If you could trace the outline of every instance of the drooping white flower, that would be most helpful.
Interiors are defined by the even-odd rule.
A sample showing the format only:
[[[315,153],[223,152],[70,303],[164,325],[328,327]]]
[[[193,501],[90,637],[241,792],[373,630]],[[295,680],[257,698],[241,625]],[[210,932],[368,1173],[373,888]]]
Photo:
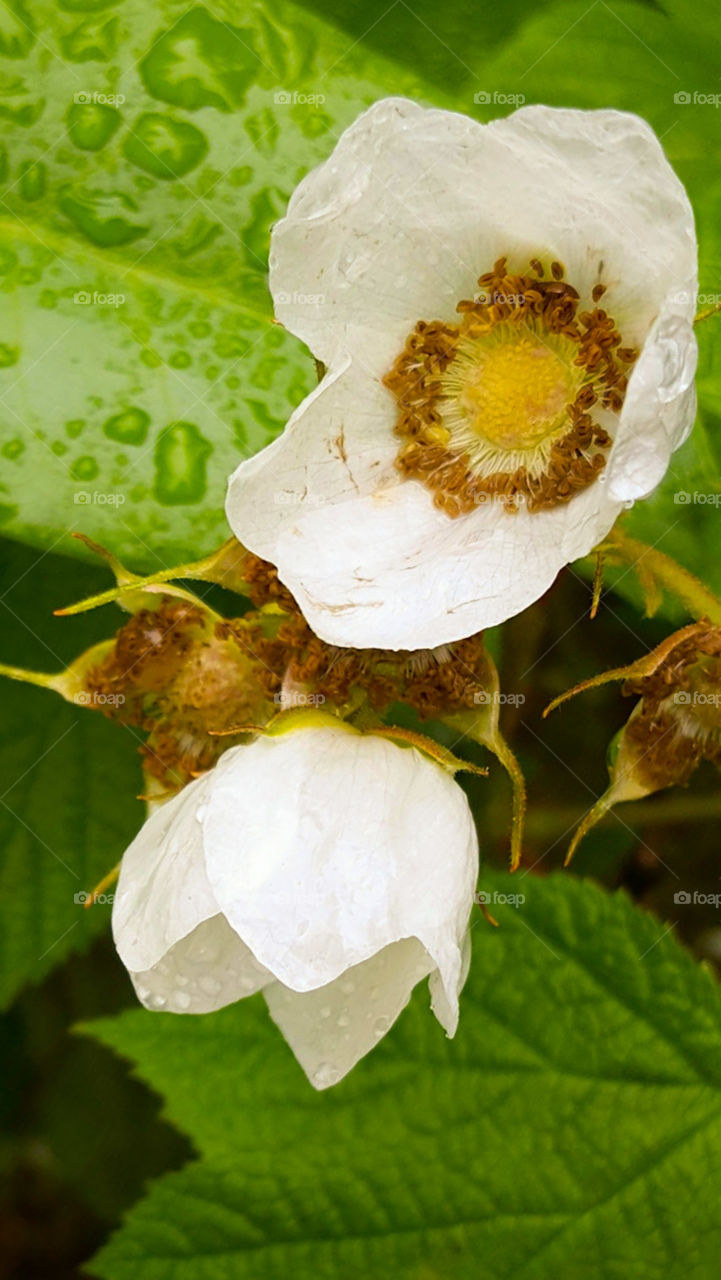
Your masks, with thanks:
[[[251,550],[275,564],[315,631],[328,642],[363,647],[435,647],[500,622],[537,600],[565,564],[587,553],[610,529],[622,508],[655,488],[694,419],[696,243],[691,205],[649,125],[629,113],[527,107],[487,125],[400,99],[378,102],[344,133],[330,158],[301,182],[271,239],[271,285],[278,317],[328,368],[322,382],[294,413],[280,439],[238,468],[230,482],[227,511],[234,533]]]
[[[433,1011],[449,1035],[456,1033],[459,995],[467,971],[467,928],[478,867],[477,837],[466,798],[449,773],[417,750],[338,725],[320,724],[266,737],[228,751],[213,770],[196,780],[149,818],[123,858],[113,913],[114,941],[142,1002],[150,1009],[195,1013],[209,1012],[262,989],[271,1014],[315,1087],[334,1084],[379,1040],[405,1006],[416,983],[429,976]]]

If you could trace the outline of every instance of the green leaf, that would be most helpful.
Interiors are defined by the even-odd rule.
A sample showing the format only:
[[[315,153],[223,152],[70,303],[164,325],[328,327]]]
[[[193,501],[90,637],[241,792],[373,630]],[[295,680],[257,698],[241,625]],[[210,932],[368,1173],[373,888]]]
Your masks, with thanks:
[[[672,0],[654,8],[631,3],[589,5],[580,0],[535,15],[489,66],[486,79],[489,94],[523,94],[528,102],[540,101],[550,105],[629,110],[642,115],[655,130],[690,197],[696,215],[700,258],[699,311],[721,297],[721,170],[711,161],[718,144],[721,97],[716,54],[717,16],[711,8],[701,6],[690,23],[684,0]],[[673,457],[665,479],[651,497],[636,504],[626,520],[627,531],[673,556],[721,593],[721,561],[707,552],[717,539],[721,507],[721,319],[721,315],[704,321],[697,330],[700,348],[698,421],[690,439]],[[627,574],[618,589],[629,594],[632,578]],[[484,118],[497,113],[498,106],[484,107]]]
[[[657,922],[617,896],[563,874],[540,878],[483,873],[483,888],[526,895],[521,907],[494,903],[499,929],[476,922],[471,976],[462,997],[461,1025],[455,1041],[447,1042],[428,1010],[428,992],[420,989],[394,1029],[339,1087],[314,1094],[271,1023],[259,998],[198,1019],[136,1011],[91,1025],[89,1032],[136,1064],[136,1074],[165,1096],[167,1117],[191,1136],[202,1159],[158,1182],[94,1262],[93,1273],[107,1280],[216,1280],[286,1280],[286,1276],[357,1280],[372,1276],[501,1280],[708,1280],[715,1272],[721,1235],[717,1209],[721,1187],[716,1155],[721,1137],[721,1002],[715,985]]]
[[[273,323],[265,276],[270,229],[303,173],[329,154],[339,133],[369,103],[388,92],[422,93],[417,75],[399,69],[285,0],[243,9],[227,0],[189,6],[176,0],[99,5],[93,0],[37,1],[30,14],[17,7],[0,30],[0,50],[7,54],[0,77],[0,118],[4,124],[0,169],[5,190],[0,207],[0,287],[6,295],[0,330],[1,447],[0,521],[12,536],[46,547],[77,526],[137,566],[152,568],[205,553],[228,535],[222,507],[227,477],[239,460],[268,443],[315,381],[312,362],[301,345]]]
[[[94,935],[108,927],[109,906],[100,904],[87,911],[75,897],[91,890],[117,861],[142,821],[142,806],[133,799],[142,788],[136,736],[91,710],[65,704],[56,693],[1,679],[2,716],[0,730],[0,1004],[6,1004],[24,982],[38,980],[72,951],[82,950]],[[0,562],[1,662],[40,670],[58,672],[75,655],[107,634],[108,616],[85,615],[82,619],[51,619],[52,609],[87,591],[96,590],[106,577],[59,556],[38,554],[20,546],[2,542]]]

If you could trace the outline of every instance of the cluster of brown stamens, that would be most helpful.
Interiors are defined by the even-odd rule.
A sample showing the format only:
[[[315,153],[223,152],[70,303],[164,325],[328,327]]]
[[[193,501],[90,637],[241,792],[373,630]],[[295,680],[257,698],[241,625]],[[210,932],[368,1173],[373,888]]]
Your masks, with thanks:
[[[140,749],[146,773],[160,784],[165,797],[213,766],[225,750],[245,740],[245,733],[292,705],[292,693],[317,695],[318,703],[349,713],[364,704],[380,712],[398,700],[414,707],[423,718],[472,707],[491,680],[483,639],[479,634],[438,650],[406,652],[341,648],[326,644],[310,628],[290,592],[279,582],[274,566],[245,552],[241,571],[255,607],[239,618],[220,619],[201,604],[166,596],[153,609],[140,609],[122,626],[106,656],[84,671],[85,701],[113,719],[143,731],[149,736]]]
[[[405,477],[419,480],[433,491],[435,503],[453,517],[465,513],[490,500],[498,500],[506,510],[515,511],[522,504],[530,511],[549,509],[567,501],[594,481],[605,464],[612,437],[590,412],[594,407],[616,413],[622,408],[630,368],[639,352],[625,346],[612,318],[597,305],[606,289],[600,282],[591,292],[592,308],[581,311],[579,292],[563,278],[564,268],[554,261],[547,278],[540,260],[532,259],[528,274],[510,273],[505,256],[479,279],[479,299],[461,301],[456,308],[462,318],[456,326],[438,321],[419,321],[384,381],[398,401],[395,431],[404,441],[395,464]],[[528,462],[503,469],[503,449],[498,449],[499,466],[474,465],[472,450],[455,442],[453,428],[449,428],[444,383],[460,352],[468,352],[470,343],[494,336],[510,335],[511,341],[525,333],[557,354],[567,352],[576,394],[565,407],[561,428],[551,435],[540,464],[528,447]]]
[[[360,693],[374,709],[384,709],[397,700],[413,706],[423,718],[474,706],[478,692],[485,689],[489,678],[487,659],[481,635],[472,636],[442,650],[414,652],[340,648],[327,644],[311,630],[290,594],[277,581],[275,568],[261,561],[250,567],[248,556],[244,571],[257,586],[256,605],[277,602],[282,592],[292,601],[276,627],[269,626],[270,617],[259,615],[249,628],[249,617],[224,624],[231,632],[242,625],[244,642],[249,644],[258,661],[257,676],[268,699],[277,699],[283,688],[297,687],[321,696],[334,706],[348,708]]]
[[[654,788],[685,784],[702,759],[721,766],[721,630],[708,626],[676,644],[654,671],[638,676],[630,675],[623,685],[623,693],[640,697],[641,701],[624,729],[626,740],[637,751],[641,773]]]
[[[155,610],[141,609],[121,628],[107,657],[88,671],[84,683],[91,703],[111,718],[145,731],[149,736],[141,748],[145,771],[160,781],[164,789],[173,791],[214,765],[224,750],[243,739],[214,736],[237,725],[257,721],[262,714],[264,697],[253,668],[253,660],[242,638],[230,635],[223,625],[193,603],[167,598]],[[267,708],[266,717],[272,714],[272,707]]]

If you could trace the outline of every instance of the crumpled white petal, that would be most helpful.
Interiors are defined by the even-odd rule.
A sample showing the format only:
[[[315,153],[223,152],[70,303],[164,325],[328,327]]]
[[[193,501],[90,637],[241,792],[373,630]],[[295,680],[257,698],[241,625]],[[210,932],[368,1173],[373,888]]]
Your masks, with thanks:
[[[430,975],[433,1011],[451,1036],[458,1021],[458,996],[467,972],[467,928],[478,865],[477,837],[465,795],[446,771],[413,748],[400,747],[389,740],[328,724],[266,737],[227,752],[213,771],[193,783],[149,819],[123,859],[113,915],[115,943],[144,1004],[177,1012],[205,1012],[263,988],[272,1015],[315,1085],[322,1088],[344,1075],[395,1020],[419,980]]]
[[[330,158],[301,182],[272,238],[271,279],[278,318],[329,366],[325,379],[293,415],[281,439],[239,467],[230,482],[226,513],[237,537],[255,553],[273,562],[317,633],[330,643],[388,648],[435,647],[499,622],[537,600],[564,564],[586,553],[606,534],[625,503],[647,493],[661,480],[671,453],[687,436],[694,416],[693,377],[696,347],[692,329],[696,284],[696,243],[691,205],[650,127],[633,114],[528,107],[486,126],[460,115],[390,98],[373,106],[343,135]],[[418,319],[454,320],[457,300],[474,295],[478,275],[504,253],[525,263],[532,255],[559,259],[582,296],[601,278],[608,288],[604,301],[628,343],[642,346],[619,421],[607,424],[615,438],[603,480],[554,511],[509,517],[495,502],[453,520],[434,508],[431,494],[416,481],[403,480],[396,471],[395,399],[380,383]]]
[[[140,999],[147,1007],[172,1012],[208,1012],[256,991],[270,979],[220,913],[206,874],[202,848],[202,816],[214,775],[210,772],[184,788],[179,795],[151,814],[123,857],[113,909],[113,934],[120,957],[128,970]]]

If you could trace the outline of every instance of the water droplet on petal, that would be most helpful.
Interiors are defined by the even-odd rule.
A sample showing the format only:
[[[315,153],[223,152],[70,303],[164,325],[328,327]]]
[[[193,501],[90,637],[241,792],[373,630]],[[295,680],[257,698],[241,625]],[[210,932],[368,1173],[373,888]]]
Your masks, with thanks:
[[[388,1030],[390,1025],[390,1019],[385,1015],[376,1019],[373,1028],[374,1037],[378,1038],[382,1037]]]
[[[324,1019],[329,1018],[331,1014],[331,1010],[330,1006],[323,1006],[320,1010],[320,1017]]]
[[[216,995],[222,990],[222,984],[214,978],[208,975],[204,975],[199,979],[198,984],[202,991],[209,995]]]
[[[190,1006],[192,1002],[189,993],[185,991],[179,990],[174,993],[174,1002],[178,1009],[182,1011],[187,1010]]]
[[[339,1028],[348,1027],[350,1020],[347,1014],[343,1013],[338,1017],[337,1024]]]
[[[317,1067],[312,1073],[312,1082],[316,1087],[323,1088],[333,1085],[339,1080],[341,1074],[339,1070],[328,1063],[322,1062]]]

